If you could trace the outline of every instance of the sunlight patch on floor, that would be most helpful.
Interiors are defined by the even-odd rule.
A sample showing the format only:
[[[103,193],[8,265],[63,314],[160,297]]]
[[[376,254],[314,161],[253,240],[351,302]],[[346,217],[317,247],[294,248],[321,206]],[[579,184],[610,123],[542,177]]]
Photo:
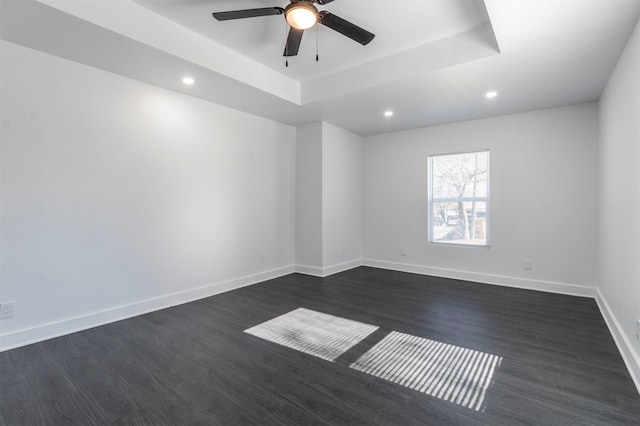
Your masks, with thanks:
[[[379,328],[371,325],[318,312],[303,308],[299,308],[246,330],[247,333],[278,344],[330,361],[334,360]]]
[[[490,385],[495,371],[502,361],[502,357],[399,332],[392,332],[357,360],[350,367],[363,372],[404,386],[417,391],[478,411],[482,411],[486,391]]]

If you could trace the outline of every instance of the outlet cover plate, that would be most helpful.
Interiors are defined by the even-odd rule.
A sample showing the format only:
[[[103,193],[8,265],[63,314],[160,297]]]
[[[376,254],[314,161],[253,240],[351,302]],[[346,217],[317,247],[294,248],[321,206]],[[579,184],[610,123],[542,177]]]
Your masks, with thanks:
[[[15,302],[3,302],[5,303],[0,303],[0,319],[12,318],[14,315],[15,306]]]

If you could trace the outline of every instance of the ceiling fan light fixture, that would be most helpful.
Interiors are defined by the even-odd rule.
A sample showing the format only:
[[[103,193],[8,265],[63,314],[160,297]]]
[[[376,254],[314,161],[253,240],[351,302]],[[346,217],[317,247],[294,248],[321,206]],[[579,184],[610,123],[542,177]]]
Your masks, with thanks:
[[[300,30],[305,30],[310,28],[317,24],[319,17],[317,9],[310,3],[303,1],[295,2],[288,5],[285,10],[285,17],[289,25],[294,28]]]

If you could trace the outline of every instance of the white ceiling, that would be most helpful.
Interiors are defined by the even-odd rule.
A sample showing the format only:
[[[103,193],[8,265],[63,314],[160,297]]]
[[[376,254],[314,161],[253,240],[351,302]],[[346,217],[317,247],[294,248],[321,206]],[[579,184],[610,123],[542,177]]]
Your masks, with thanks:
[[[0,35],[2,39],[291,125],[323,120],[359,134],[365,135],[597,100],[640,15],[640,0],[367,0],[337,0],[318,9],[328,10],[376,34],[376,38],[365,47],[325,27],[318,28],[320,61],[315,63],[315,30],[306,32],[299,53],[285,68],[282,54],[286,29],[282,15],[221,22],[212,19],[212,11],[287,5],[285,0],[1,0]],[[182,86],[181,77],[187,74],[194,76],[197,83],[191,87]],[[488,101],[483,94],[488,90],[498,90],[498,97]],[[382,114],[385,109],[394,109],[394,116],[386,119]]]

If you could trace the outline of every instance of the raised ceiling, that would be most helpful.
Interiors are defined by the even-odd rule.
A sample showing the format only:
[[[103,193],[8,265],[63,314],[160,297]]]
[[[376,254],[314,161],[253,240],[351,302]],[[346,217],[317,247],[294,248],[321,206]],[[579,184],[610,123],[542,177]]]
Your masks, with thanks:
[[[315,63],[316,30],[306,31],[298,56],[290,59],[286,68],[282,55],[286,29],[282,15],[221,22],[212,19],[212,11],[287,5],[285,0],[1,0],[0,37],[4,40],[292,125],[323,120],[361,135],[385,132],[597,100],[640,15],[640,0],[388,0],[337,0],[322,7],[375,33],[377,37],[365,47],[321,25],[317,32],[320,61]],[[196,78],[196,84],[186,88],[180,81],[186,73]],[[499,91],[498,97],[488,101],[483,94],[488,90]],[[382,114],[385,109],[394,109],[394,116],[386,119]]]
[[[319,10],[326,10],[376,34],[374,39],[368,46],[363,46],[324,26],[320,25],[304,33],[299,55],[289,59],[289,67],[285,67],[285,61],[282,55],[288,28],[283,15],[219,22],[213,19],[212,12],[275,6],[284,7],[289,3],[285,0],[220,0],[216,1],[186,0],[159,1],[154,0],[134,0],[139,4],[205,36],[280,73],[299,81],[307,81],[415,48],[464,32],[489,23],[489,19],[483,1],[475,0],[418,1],[338,0],[326,5],[316,5]],[[321,60],[316,62],[316,37]]]

